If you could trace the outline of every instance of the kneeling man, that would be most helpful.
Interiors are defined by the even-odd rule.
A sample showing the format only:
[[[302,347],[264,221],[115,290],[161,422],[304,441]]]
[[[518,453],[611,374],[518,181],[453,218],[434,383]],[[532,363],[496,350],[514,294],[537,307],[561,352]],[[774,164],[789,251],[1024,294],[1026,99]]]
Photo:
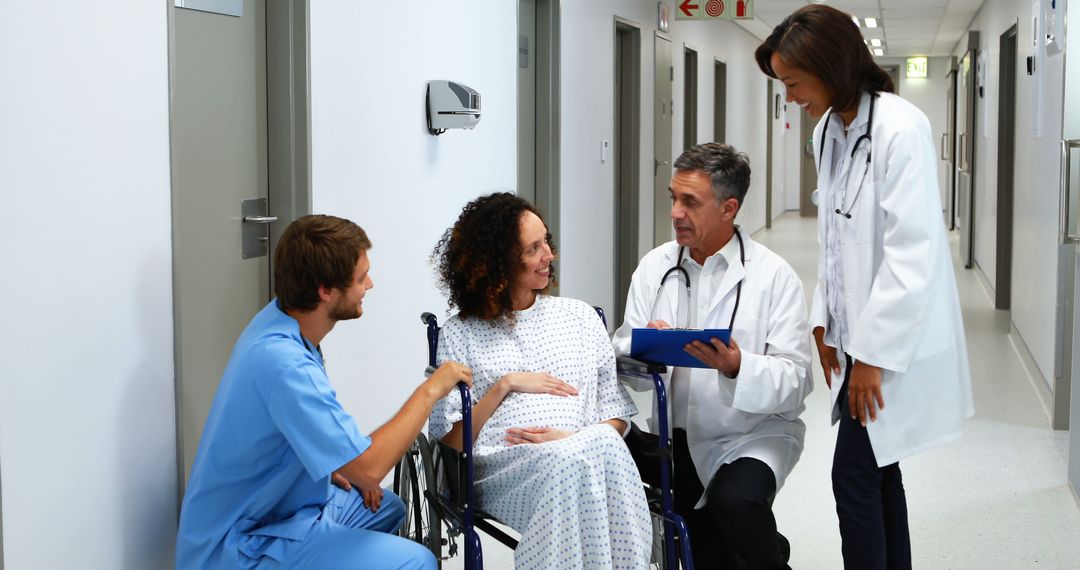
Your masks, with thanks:
[[[363,229],[348,220],[322,215],[301,217],[285,230],[275,250],[274,286],[277,297],[256,315],[237,341],[223,376],[203,432],[182,507],[175,563],[180,570],[212,568],[436,568],[436,560],[422,545],[394,535],[404,516],[403,502],[379,484],[409,448],[430,414],[433,405],[461,381],[471,385],[470,369],[448,361],[417,388],[395,417],[369,435],[360,434],[354,418],[342,408],[325,370],[320,344],[338,321],[360,318],[364,295],[373,286],[367,250],[372,246]]]
[[[731,328],[730,347],[717,339],[689,344],[684,349],[709,367],[673,369],[667,385],[673,434],[675,510],[688,522],[695,565],[700,568],[785,568],[790,546],[778,532],[771,507],[776,493],[802,453],[805,426],[799,418],[811,389],[809,336],[803,289],[798,276],[783,259],[753,239],[733,223],[751,182],[748,157],[726,144],[706,143],[687,150],[676,160],[670,190],[676,240],[657,247],[644,257],[632,277],[624,319],[613,340],[616,354],[629,354],[633,328]],[[646,437],[635,431],[627,441],[647,481],[660,470],[646,451],[656,444],[640,442]]]

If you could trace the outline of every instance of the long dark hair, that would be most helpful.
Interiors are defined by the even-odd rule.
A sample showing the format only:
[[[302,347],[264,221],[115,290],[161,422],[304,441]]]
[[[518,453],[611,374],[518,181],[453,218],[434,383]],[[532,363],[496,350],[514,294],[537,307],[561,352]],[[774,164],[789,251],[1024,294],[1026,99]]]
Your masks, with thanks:
[[[431,257],[438,273],[439,285],[449,297],[449,306],[458,308],[461,318],[475,317],[489,321],[504,317],[512,321],[512,283],[515,276],[523,269],[520,226],[522,215],[529,211],[543,219],[535,207],[525,200],[511,193],[496,193],[475,199],[465,206],[457,221],[444,235],[435,247]],[[540,293],[548,291],[556,282],[553,265],[548,284]],[[547,232],[546,241],[553,254],[556,250],[551,234]]]
[[[761,70],[770,77],[777,78],[771,64],[773,53],[777,54],[789,65],[810,73],[820,79],[830,94],[832,108],[841,113],[857,108],[863,92],[874,93],[895,91],[891,76],[874,61],[850,15],[827,5],[811,4],[797,10],[782,21],[756,50],[755,58]]]

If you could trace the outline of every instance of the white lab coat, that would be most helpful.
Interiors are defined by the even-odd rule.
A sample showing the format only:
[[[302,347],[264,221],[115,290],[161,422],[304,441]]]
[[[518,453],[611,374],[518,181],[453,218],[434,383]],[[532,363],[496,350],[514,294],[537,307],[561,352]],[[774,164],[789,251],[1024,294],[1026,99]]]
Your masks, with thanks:
[[[860,193],[848,219],[829,209],[830,192],[841,192],[842,170],[838,170],[835,182],[830,175],[835,142],[825,138],[823,157],[821,139],[835,135],[844,141],[842,122],[836,114],[829,132],[822,119],[813,134],[815,163],[819,165],[818,188],[822,190],[818,220],[819,244],[826,244],[826,216],[835,216],[838,221],[848,337],[844,351],[856,360],[883,368],[882,387],[885,406],[867,428],[878,466],[885,466],[932,446],[960,437],[963,420],[974,413],[965,338],[949,245],[945,234],[937,175],[938,165],[928,120],[924,114],[906,100],[883,92],[876,101],[871,136],[872,162]],[[828,311],[825,294],[825,251],[819,257],[819,277],[810,312],[810,329],[828,324]],[[870,95],[865,93],[850,128],[857,136],[866,130]],[[832,422],[839,421],[838,395],[844,378],[843,371],[832,379]],[[854,196],[859,182],[856,169],[850,177],[847,200]],[[843,151],[846,158],[851,152],[850,146]]]
[[[727,328],[735,304],[737,283],[742,282],[742,297],[734,323],[733,337],[742,350],[739,376],[733,379],[714,369],[691,369],[687,416],[687,443],[700,480],[706,486],[720,467],[743,457],[760,459],[772,469],[779,489],[801,455],[806,425],[798,418],[805,408],[803,401],[813,388],[810,372],[810,342],[802,284],[795,272],[783,259],[739,229],[745,243],[745,266],[739,262],[738,247],[721,249],[729,265],[716,291],[697,290],[704,309],[697,312],[696,328]],[[680,281],[670,277],[658,302],[657,293],[663,274],[677,262],[678,244],[673,240],[647,253],[634,272],[627,300],[624,321],[612,338],[616,354],[630,354],[632,329],[645,327],[650,320],[661,319],[674,324],[680,296],[685,303],[685,290]],[[637,383],[625,378],[635,390],[652,389],[652,382]],[[694,279],[693,287],[707,286],[705,279]],[[654,414],[649,424],[657,432]]]

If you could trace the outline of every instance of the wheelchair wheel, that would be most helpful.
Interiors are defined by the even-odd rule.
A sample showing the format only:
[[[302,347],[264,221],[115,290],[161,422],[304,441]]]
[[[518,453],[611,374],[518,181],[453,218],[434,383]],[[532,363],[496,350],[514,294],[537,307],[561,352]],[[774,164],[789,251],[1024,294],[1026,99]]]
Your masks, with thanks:
[[[405,504],[405,519],[397,534],[424,545],[433,553],[440,567],[442,560],[442,547],[441,518],[433,502],[428,495],[427,490],[436,491],[436,481],[434,473],[434,463],[429,443],[425,434],[420,434],[395,468],[394,479],[394,491]]]

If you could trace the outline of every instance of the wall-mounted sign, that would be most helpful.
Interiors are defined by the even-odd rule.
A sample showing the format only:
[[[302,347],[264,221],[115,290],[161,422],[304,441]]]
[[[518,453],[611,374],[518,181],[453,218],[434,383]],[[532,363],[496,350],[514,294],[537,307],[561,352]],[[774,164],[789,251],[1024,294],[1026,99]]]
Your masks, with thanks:
[[[909,57],[906,61],[906,78],[928,78],[928,61],[927,57]]]
[[[677,0],[676,20],[720,20],[753,19],[753,0]]]

